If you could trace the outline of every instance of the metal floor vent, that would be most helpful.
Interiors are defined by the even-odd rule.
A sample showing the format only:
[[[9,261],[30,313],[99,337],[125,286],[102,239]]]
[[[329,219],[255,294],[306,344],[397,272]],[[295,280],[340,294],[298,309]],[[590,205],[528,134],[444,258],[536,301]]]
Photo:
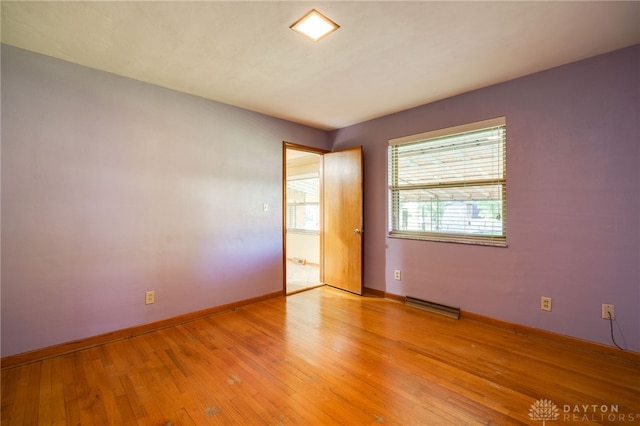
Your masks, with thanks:
[[[459,319],[460,315],[460,307],[453,307],[433,302],[415,298],[414,297],[406,296],[405,299],[405,304],[407,305],[452,318]]]

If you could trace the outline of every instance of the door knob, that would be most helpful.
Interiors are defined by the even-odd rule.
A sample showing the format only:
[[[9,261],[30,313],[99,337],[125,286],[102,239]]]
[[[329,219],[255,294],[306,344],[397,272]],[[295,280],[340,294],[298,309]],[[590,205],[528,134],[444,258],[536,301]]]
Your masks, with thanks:
[[[364,232],[358,228],[357,228],[353,230],[354,234],[360,234]]]

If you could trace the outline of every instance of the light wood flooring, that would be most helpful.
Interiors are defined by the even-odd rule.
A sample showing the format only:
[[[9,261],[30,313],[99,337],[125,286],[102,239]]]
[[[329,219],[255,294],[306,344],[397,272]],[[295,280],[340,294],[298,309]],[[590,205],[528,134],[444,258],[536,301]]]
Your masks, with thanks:
[[[451,320],[378,297],[360,297],[324,286],[292,295],[257,303],[178,326],[17,367],[2,369],[1,425],[336,425],[547,425],[640,424],[640,367],[637,360],[595,351],[532,334],[525,335],[469,319]],[[586,406],[587,421],[574,407]],[[558,411],[531,412],[545,406]]]

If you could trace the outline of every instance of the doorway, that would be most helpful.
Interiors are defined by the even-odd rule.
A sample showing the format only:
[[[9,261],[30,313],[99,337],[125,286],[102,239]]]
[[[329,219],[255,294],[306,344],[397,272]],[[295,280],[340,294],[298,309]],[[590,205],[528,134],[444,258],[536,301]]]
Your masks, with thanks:
[[[283,208],[285,293],[289,294],[326,284],[347,291],[361,295],[363,290],[363,265],[362,261],[363,243],[363,151],[361,146],[331,152],[284,142],[283,149]]]
[[[321,164],[323,151],[318,151],[290,144],[285,144],[284,156],[285,162],[284,172],[285,222],[285,288],[286,294],[302,291],[322,285],[321,276],[321,214],[322,210],[321,201]]]

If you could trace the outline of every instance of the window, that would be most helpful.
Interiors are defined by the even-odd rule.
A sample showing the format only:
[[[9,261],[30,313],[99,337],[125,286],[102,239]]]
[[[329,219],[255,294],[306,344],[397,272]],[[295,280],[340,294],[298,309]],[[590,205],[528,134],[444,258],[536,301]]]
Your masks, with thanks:
[[[286,192],[287,196],[287,230],[300,233],[319,233],[320,227],[319,194],[319,178],[317,175],[313,176],[297,176],[287,181],[287,188]]]
[[[390,140],[388,160],[389,198],[389,236],[393,237],[500,246],[506,246],[506,121],[503,117],[496,119]]]

